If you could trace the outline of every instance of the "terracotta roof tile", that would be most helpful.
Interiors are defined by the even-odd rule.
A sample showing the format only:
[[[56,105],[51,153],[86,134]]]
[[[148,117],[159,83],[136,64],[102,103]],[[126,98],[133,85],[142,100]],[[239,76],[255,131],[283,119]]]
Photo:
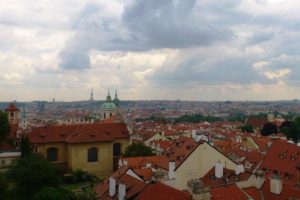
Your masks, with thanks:
[[[161,183],[153,183],[155,184],[150,184],[137,196],[136,200],[192,200],[192,199],[191,195],[187,193],[176,189]]]
[[[96,123],[92,124],[81,124],[69,125],[49,126],[39,127],[29,133],[29,138],[30,142],[35,144],[42,143],[60,142],[73,143],[97,142],[111,141],[115,139],[125,138],[129,138],[129,134],[125,124],[123,123]]]

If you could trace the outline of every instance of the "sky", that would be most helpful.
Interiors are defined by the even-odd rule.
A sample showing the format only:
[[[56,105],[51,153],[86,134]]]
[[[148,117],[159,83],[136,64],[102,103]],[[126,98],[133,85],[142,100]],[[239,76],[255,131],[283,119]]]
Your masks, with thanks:
[[[47,100],[72,101],[89,99],[91,88],[93,88],[95,100],[105,99],[108,89],[113,96],[116,88],[121,100],[243,100],[280,100],[300,98],[300,1],[288,0],[140,0],[0,0],[0,101],[20,101]]]

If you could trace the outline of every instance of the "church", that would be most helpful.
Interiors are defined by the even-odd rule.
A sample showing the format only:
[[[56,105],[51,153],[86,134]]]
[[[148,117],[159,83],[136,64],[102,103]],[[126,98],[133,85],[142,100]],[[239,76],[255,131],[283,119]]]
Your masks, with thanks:
[[[114,116],[117,117],[120,113],[119,107],[119,103],[120,103],[118,98],[117,91],[115,92],[115,96],[113,100],[112,99],[110,95],[110,94],[109,90],[106,99],[106,101],[101,105],[100,112],[100,116],[98,116],[98,119],[100,119],[100,121],[106,120]]]

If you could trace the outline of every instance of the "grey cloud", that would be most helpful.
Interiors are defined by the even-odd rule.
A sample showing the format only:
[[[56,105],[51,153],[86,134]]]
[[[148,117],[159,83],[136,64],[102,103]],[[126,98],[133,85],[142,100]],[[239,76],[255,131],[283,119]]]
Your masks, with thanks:
[[[101,15],[102,8],[97,5],[89,4],[85,7],[80,15],[74,24],[73,29],[76,35],[68,40],[60,55],[62,61],[60,67],[66,69],[80,69],[88,67],[89,62],[87,60],[89,50],[94,49],[108,51],[143,51],[161,48],[185,48],[197,46],[209,45],[217,41],[225,41],[229,40],[233,37],[233,33],[223,25],[210,21],[209,17],[205,17],[205,13],[198,15],[195,6],[196,0],[174,1],[167,0],[163,1],[155,1],[149,0],[145,1],[137,0],[125,6],[121,21],[110,17]],[[77,65],[74,64],[74,60],[78,61]],[[79,61],[81,57],[84,61]],[[83,49],[81,46],[85,46]]]

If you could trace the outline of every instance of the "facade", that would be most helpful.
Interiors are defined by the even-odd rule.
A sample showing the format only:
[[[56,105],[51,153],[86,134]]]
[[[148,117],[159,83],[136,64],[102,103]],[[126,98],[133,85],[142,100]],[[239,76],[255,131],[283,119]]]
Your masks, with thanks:
[[[116,91],[114,99],[111,98],[109,91],[108,92],[108,96],[107,94],[106,101],[101,105],[100,112],[100,118],[99,116],[100,121],[102,121],[110,118],[119,114],[119,100],[117,95],[117,91]]]
[[[121,155],[125,150],[129,142],[129,134],[125,124],[123,123],[96,123],[92,124],[87,124],[65,125],[39,127],[28,134],[30,142],[34,148],[34,151],[41,154],[50,161],[63,166],[69,169],[75,170],[80,169],[94,174],[98,176],[105,176],[110,174],[118,168],[118,161]]]

